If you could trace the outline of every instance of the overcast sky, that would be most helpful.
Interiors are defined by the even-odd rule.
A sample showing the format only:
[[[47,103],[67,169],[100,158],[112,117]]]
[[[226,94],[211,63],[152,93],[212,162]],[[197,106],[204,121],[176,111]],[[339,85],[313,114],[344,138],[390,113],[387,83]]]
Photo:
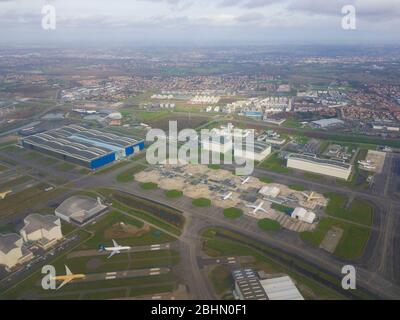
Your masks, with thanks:
[[[400,0],[46,0],[0,0],[0,43],[5,44],[56,44],[60,42],[100,43],[154,44],[232,44],[311,43],[356,44],[360,43],[377,44],[385,43],[400,44]],[[44,4],[50,4],[55,7],[57,16],[57,29],[50,31],[43,30],[41,26],[41,11]],[[357,20],[356,30],[343,30],[341,26],[342,15],[341,10],[344,5],[355,5]]]

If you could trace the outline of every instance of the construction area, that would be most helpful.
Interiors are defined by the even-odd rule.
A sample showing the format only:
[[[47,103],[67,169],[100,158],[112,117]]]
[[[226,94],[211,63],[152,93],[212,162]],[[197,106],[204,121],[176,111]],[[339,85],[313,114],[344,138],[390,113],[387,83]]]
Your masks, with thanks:
[[[294,190],[285,185],[274,183],[265,183],[254,177],[242,177],[236,176],[230,171],[219,169],[212,169],[204,165],[176,165],[166,164],[150,168],[135,175],[135,180],[141,183],[156,183],[161,189],[182,191],[183,195],[195,199],[204,198],[209,199],[214,206],[225,208],[239,208],[245,214],[258,219],[268,218],[279,222],[283,228],[298,232],[314,230],[318,221],[317,217],[311,210],[319,210],[327,206],[328,201],[323,195],[313,192],[303,192]]]
[[[383,167],[385,162],[386,154],[387,153],[379,151],[373,150],[368,150],[368,152],[365,160],[361,161],[359,161],[360,169],[371,172],[376,173],[382,173]]]

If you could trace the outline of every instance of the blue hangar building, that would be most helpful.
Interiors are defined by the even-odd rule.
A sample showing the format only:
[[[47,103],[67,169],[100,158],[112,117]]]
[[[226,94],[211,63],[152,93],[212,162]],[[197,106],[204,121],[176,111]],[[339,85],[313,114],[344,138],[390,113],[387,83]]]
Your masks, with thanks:
[[[94,129],[87,128],[77,125],[70,125],[41,133],[20,139],[23,147],[34,150],[95,170],[113,162],[133,155],[145,149],[144,141],[139,141],[132,138],[118,135]]]

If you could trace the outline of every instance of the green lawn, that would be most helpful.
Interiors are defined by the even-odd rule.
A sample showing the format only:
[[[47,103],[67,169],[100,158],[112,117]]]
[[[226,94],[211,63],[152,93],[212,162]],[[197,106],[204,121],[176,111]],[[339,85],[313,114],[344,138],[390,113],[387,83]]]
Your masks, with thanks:
[[[277,221],[266,218],[259,220],[258,223],[259,228],[265,231],[275,231],[280,229],[280,223]]]
[[[148,183],[141,183],[140,186],[143,190],[153,190],[157,188],[158,186],[157,184],[150,182],[146,182]]]
[[[134,175],[142,171],[146,168],[146,166],[139,164],[123,172],[117,176],[116,181],[122,183],[128,183],[134,181]]]
[[[290,169],[286,167],[285,160],[279,158],[278,155],[277,153],[273,154],[267,159],[265,161],[261,163],[261,166],[272,171],[279,173],[290,173],[291,171]]]
[[[292,184],[288,186],[291,189],[297,191],[305,191],[306,189],[304,185],[298,184]]]
[[[341,299],[345,298],[338,292],[341,291],[340,279],[333,279],[319,270],[269,247],[233,232],[219,228],[209,228],[203,232],[203,248],[207,255],[214,257],[227,256],[251,256],[256,260],[245,265],[271,274],[280,273],[287,274],[297,282],[300,290],[306,299]],[[305,269],[309,272],[325,279],[328,279],[338,287],[337,291],[325,286],[317,280],[310,278],[298,272],[296,266],[301,266],[301,269]],[[221,291],[227,284],[221,279],[217,284]],[[223,279],[223,272],[219,271],[216,275],[220,275]]]
[[[76,166],[70,163],[64,162],[59,165],[57,165],[57,169],[61,171],[64,171],[65,172],[73,170]]]
[[[165,196],[168,198],[178,198],[182,196],[183,194],[183,192],[178,190],[166,190],[165,192]]]
[[[271,178],[267,177],[263,177],[259,178],[260,181],[267,184],[273,183],[275,181]]]
[[[243,211],[241,209],[232,207],[233,208],[228,208],[224,209],[224,216],[231,219],[236,219],[242,216],[243,215]]]
[[[209,274],[209,278],[211,281],[214,287],[215,292],[219,295],[223,294],[226,292],[231,290],[233,285],[233,279],[230,270],[225,266],[219,265],[215,267],[214,267],[210,273]]]
[[[319,223],[315,231],[311,232],[307,231],[300,234],[302,240],[315,246],[319,246],[326,234],[333,225],[344,230],[343,235],[334,253],[338,257],[351,260],[356,259],[362,256],[366,244],[370,235],[370,229],[366,227],[362,227],[354,225],[353,224],[337,220],[333,218],[323,218]]]
[[[362,224],[367,226],[371,226],[373,221],[373,207],[366,201],[357,199],[353,200],[349,208],[345,208],[348,199],[344,196],[339,194],[333,193],[327,193],[323,195],[330,199],[326,211],[327,213],[332,216]]]
[[[288,118],[283,124],[284,127],[291,128],[301,128],[302,126],[300,122],[298,120],[294,118]]]
[[[218,164],[212,164],[208,165],[208,169],[209,168],[213,170],[218,170],[222,167]]]
[[[197,207],[207,207],[211,205],[211,200],[204,198],[197,198],[199,199],[194,199],[192,202],[193,205]]]
[[[274,203],[273,204],[272,202],[271,208],[275,210],[286,214],[290,214],[292,213],[294,209],[290,207],[280,204]]]

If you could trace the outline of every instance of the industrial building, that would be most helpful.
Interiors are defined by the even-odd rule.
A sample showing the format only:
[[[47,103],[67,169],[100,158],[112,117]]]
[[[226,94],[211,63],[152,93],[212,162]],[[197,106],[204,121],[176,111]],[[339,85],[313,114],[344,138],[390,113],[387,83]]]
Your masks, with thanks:
[[[25,225],[20,231],[21,236],[25,242],[37,242],[42,248],[46,249],[55,244],[59,240],[63,237],[61,227],[61,222],[59,217],[52,215],[29,214],[24,220]]]
[[[291,215],[292,218],[297,219],[304,222],[312,224],[316,219],[316,216],[314,212],[312,212],[300,207],[296,207],[298,208],[295,208]]]
[[[334,160],[330,160],[318,158],[317,156],[313,156],[301,154],[289,154],[287,158],[287,167],[324,175],[342,179],[346,180],[350,177],[352,170],[352,165],[342,162]]]
[[[233,271],[232,274],[235,284],[234,295],[241,300],[305,300],[289,276],[282,276],[273,278],[261,279],[259,274],[251,268],[247,268],[243,269],[238,269]],[[260,272],[260,274],[264,274],[264,272]]]
[[[61,128],[48,131],[27,137],[21,139],[21,143],[25,148],[39,151],[79,165],[87,167],[91,169],[97,169],[103,166],[132,155],[144,149],[144,141],[139,141],[132,138],[101,131],[96,129],[90,129],[76,125],[69,125]]]
[[[23,239],[17,234],[14,233],[10,234],[0,234],[0,265],[5,266],[6,270],[10,271],[14,267],[19,264],[26,263],[24,262],[28,261],[33,258],[33,254],[23,246]]]
[[[94,199],[89,197],[83,196],[72,196],[61,203],[61,205],[57,207],[55,211],[55,215],[61,219],[69,223],[74,223],[79,225],[83,225],[90,221],[108,209],[108,206],[102,204],[100,198]]]
[[[280,189],[278,187],[274,186],[270,186],[266,185],[268,186],[263,186],[259,191],[260,194],[267,197],[274,198],[278,197],[280,193]]]
[[[248,148],[252,150],[245,150],[247,149],[247,145],[244,141],[241,145],[241,148],[239,152],[237,149],[234,149],[234,153],[235,157],[240,157],[245,159],[252,160],[260,162],[267,158],[271,153],[272,151],[272,146],[269,144],[259,141],[254,141],[254,144],[253,144]]]
[[[328,119],[323,119],[311,122],[311,125],[317,128],[323,129],[328,128],[343,126],[345,123],[345,122],[339,119],[335,118],[332,118]]]
[[[232,274],[235,284],[235,293],[237,297],[241,300],[267,300],[267,296],[260,282],[259,278],[257,274],[254,270],[250,268],[245,268],[247,269],[243,269],[233,270]]]
[[[268,297],[268,300],[305,300],[289,276],[285,276],[281,277],[274,278],[261,280],[260,282],[265,292]]]

